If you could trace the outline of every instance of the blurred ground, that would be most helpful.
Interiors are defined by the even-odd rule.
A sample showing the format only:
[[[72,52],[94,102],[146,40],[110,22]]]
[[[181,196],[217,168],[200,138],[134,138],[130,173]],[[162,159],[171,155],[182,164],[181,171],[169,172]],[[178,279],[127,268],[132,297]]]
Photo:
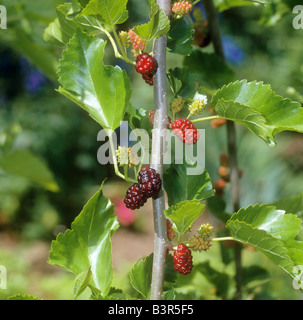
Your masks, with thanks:
[[[68,272],[56,266],[51,265],[47,262],[51,243],[43,240],[31,240],[26,241],[20,238],[20,234],[9,232],[0,232],[0,264],[4,264],[7,269],[7,290],[0,289],[0,300],[17,293],[29,294],[35,296],[45,299],[72,299],[72,292],[74,276]],[[136,212],[136,219],[133,225],[126,227],[120,226],[112,238],[113,266],[115,274],[121,273],[121,277],[128,273],[132,265],[142,258],[153,252],[153,229],[152,202],[150,198],[145,206]],[[194,223],[198,227],[201,223],[210,222],[216,225],[216,220],[213,219],[206,213]]]

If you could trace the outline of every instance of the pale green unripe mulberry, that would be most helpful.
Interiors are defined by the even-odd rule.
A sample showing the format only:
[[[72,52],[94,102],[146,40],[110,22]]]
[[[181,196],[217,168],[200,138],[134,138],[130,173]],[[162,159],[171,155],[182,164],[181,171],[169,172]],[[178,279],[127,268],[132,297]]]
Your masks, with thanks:
[[[211,239],[206,239],[200,236],[195,236],[194,234],[189,240],[188,247],[195,251],[207,251],[211,246]]]
[[[133,167],[138,165],[140,163],[140,159],[134,149],[125,147],[120,145],[116,151],[116,152],[118,164],[121,166],[128,165],[129,167]]]
[[[193,101],[188,107],[191,116],[192,115],[198,115],[204,108],[207,104],[207,97],[204,95],[203,95],[196,93],[193,99]]]
[[[122,31],[119,33],[119,37],[121,42],[123,46],[123,47],[128,48],[130,47],[130,38],[127,32],[126,31]]]
[[[171,109],[174,114],[180,112],[183,107],[183,106],[185,102],[185,101],[182,97],[178,97],[174,99],[171,104]]]
[[[213,231],[213,226],[212,226],[209,223],[201,225],[199,229],[197,231],[201,236],[201,237],[205,238],[209,238],[212,235]]]

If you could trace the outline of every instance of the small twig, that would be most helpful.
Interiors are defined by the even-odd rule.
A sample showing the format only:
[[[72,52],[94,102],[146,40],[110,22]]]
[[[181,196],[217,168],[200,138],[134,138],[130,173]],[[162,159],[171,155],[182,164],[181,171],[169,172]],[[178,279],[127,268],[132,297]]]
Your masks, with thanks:
[[[224,241],[228,241],[232,240],[233,241],[237,241],[232,237],[220,237],[216,238],[212,238],[211,241],[217,242]]]
[[[190,121],[193,123],[205,121],[216,119],[221,118],[217,115],[214,116],[204,117],[192,120]]]

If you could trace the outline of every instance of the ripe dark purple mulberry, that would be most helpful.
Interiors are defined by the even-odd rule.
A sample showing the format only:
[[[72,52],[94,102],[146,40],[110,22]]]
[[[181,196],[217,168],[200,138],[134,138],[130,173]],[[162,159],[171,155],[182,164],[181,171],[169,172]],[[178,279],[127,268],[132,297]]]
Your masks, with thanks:
[[[154,169],[150,168],[150,166],[146,166],[141,169],[141,170],[138,175],[138,181],[139,187],[143,194],[144,193],[145,193],[147,197],[156,197],[159,192],[160,191],[162,186],[162,182],[160,176],[161,175],[154,170]]]
[[[125,202],[126,207],[133,210],[138,209],[143,206],[146,202],[147,201],[147,197],[146,194],[141,191],[138,184],[137,183],[133,185],[127,190],[126,195],[124,199],[124,204]]]

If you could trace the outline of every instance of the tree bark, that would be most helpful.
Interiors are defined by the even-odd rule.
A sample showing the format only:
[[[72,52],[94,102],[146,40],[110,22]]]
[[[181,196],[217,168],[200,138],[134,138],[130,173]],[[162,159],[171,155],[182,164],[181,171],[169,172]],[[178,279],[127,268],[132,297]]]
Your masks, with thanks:
[[[153,52],[153,57],[158,61],[158,69],[154,78],[154,125],[152,137],[151,165],[160,175],[163,181],[163,149],[166,127],[167,129],[167,96],[166,63],[166,57],[167,35],[163,35],[154,41]],[[166,257],[169,244],[167,238],[166,223],[166,219],[163,213],[165,209],[165,202],[163,188],[159,193],[157,198],[153,200],[154,234],[154,244],[153,263],[152,276],[151,293],[150,300],[161,300],[163,293],[164,270]],[[157,2],[161,9],[169,16],[170,11],[170,0],[158,0]]]

